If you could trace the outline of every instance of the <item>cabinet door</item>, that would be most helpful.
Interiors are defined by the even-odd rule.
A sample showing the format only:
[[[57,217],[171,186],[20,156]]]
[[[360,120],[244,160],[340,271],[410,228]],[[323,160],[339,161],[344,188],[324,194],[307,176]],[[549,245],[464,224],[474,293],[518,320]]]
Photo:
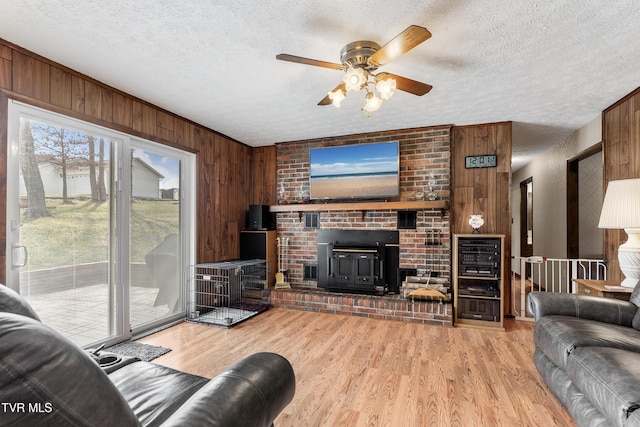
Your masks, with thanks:
[[[348,253],[336,253],[333,257],[333,262],[331,263],[332,269],[332,276],[334,276],[336,280],[336,283],[354,283],[355,272],[356,268],[353,255]]]
[[[357,283],[364,284],[374,283],[376,278],[380,274],[376,270],[377,255],[373,254],[358,254],[357,259],[355,263],[356,269],[356,279]]]
[[[458,313],[458,318],[467,319],[483,320],[486,321],[497,322],[499,319],[500,301],[496,300],[478,299],[468,298],[460,298],[460,309]]]

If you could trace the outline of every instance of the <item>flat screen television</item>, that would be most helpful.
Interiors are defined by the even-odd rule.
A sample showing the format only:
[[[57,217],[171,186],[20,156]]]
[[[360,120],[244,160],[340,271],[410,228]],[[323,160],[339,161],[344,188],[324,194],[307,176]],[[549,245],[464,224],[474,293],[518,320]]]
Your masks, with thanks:
[[[399,144],[397,140],[391,142],[373,143],[317,148],[310,148],[310,198],[315,200],[322,199],[326,200],[355,199],[381,199],[398,197],[400,192],[399,183]]]

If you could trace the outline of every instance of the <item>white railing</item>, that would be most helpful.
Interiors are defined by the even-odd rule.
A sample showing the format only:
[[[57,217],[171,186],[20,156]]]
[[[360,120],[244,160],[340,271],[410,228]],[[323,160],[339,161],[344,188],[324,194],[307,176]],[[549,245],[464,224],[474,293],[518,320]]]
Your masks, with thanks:
[[[538,256],[530,257],[513,257],[511,265],[512,275],[511,281],[514,313],[519,320],[533,320],[526,311],[526,296],[528,292],[532,291],[574,293],[576,289],[572,279],[607,280],[606,260],[586,259],[557,259]]]

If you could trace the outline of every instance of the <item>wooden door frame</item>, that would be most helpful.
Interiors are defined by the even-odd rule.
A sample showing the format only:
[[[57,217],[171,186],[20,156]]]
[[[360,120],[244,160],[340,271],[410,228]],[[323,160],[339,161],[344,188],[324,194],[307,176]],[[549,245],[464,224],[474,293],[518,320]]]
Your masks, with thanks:
[[[533,246],[528,244],[527,223],[527,185],[533,182],[533,177],[530,177],[520,182],[520,197],[521,195],[520,204],[520,256],[522,257],[533,256]]]
[[[579,258],[579,238],[580,234],[579,223],[579,162],[602,151],[602,141],[580,153],[567,161],[567,167],[566,174],[567,178],[566,197],[566,238],[567,258]]]

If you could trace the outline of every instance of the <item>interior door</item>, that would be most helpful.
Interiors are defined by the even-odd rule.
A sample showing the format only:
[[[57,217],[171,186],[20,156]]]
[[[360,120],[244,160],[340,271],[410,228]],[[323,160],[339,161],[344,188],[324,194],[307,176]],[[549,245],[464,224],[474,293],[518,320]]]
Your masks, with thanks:
[[[7,201],[7,284],[26,298],[45,323],[53,327],[79,345],[86,346],[94,343],[119,340],[126,336],[129,328],[124,328],[122,305],[124,290],[114,271],[118,240],[115,233],[115,217],[118,207],[112,188],[116,186],[112,172],[116,147],[120,142],[115,135],[85,127],[81,123],[15,103],[10,108]]]
[[[521,198],[520,205],[520,249],[522,258],[523,257],[533,256],[533,178],[528,178],[528,179],[520,183]]]

